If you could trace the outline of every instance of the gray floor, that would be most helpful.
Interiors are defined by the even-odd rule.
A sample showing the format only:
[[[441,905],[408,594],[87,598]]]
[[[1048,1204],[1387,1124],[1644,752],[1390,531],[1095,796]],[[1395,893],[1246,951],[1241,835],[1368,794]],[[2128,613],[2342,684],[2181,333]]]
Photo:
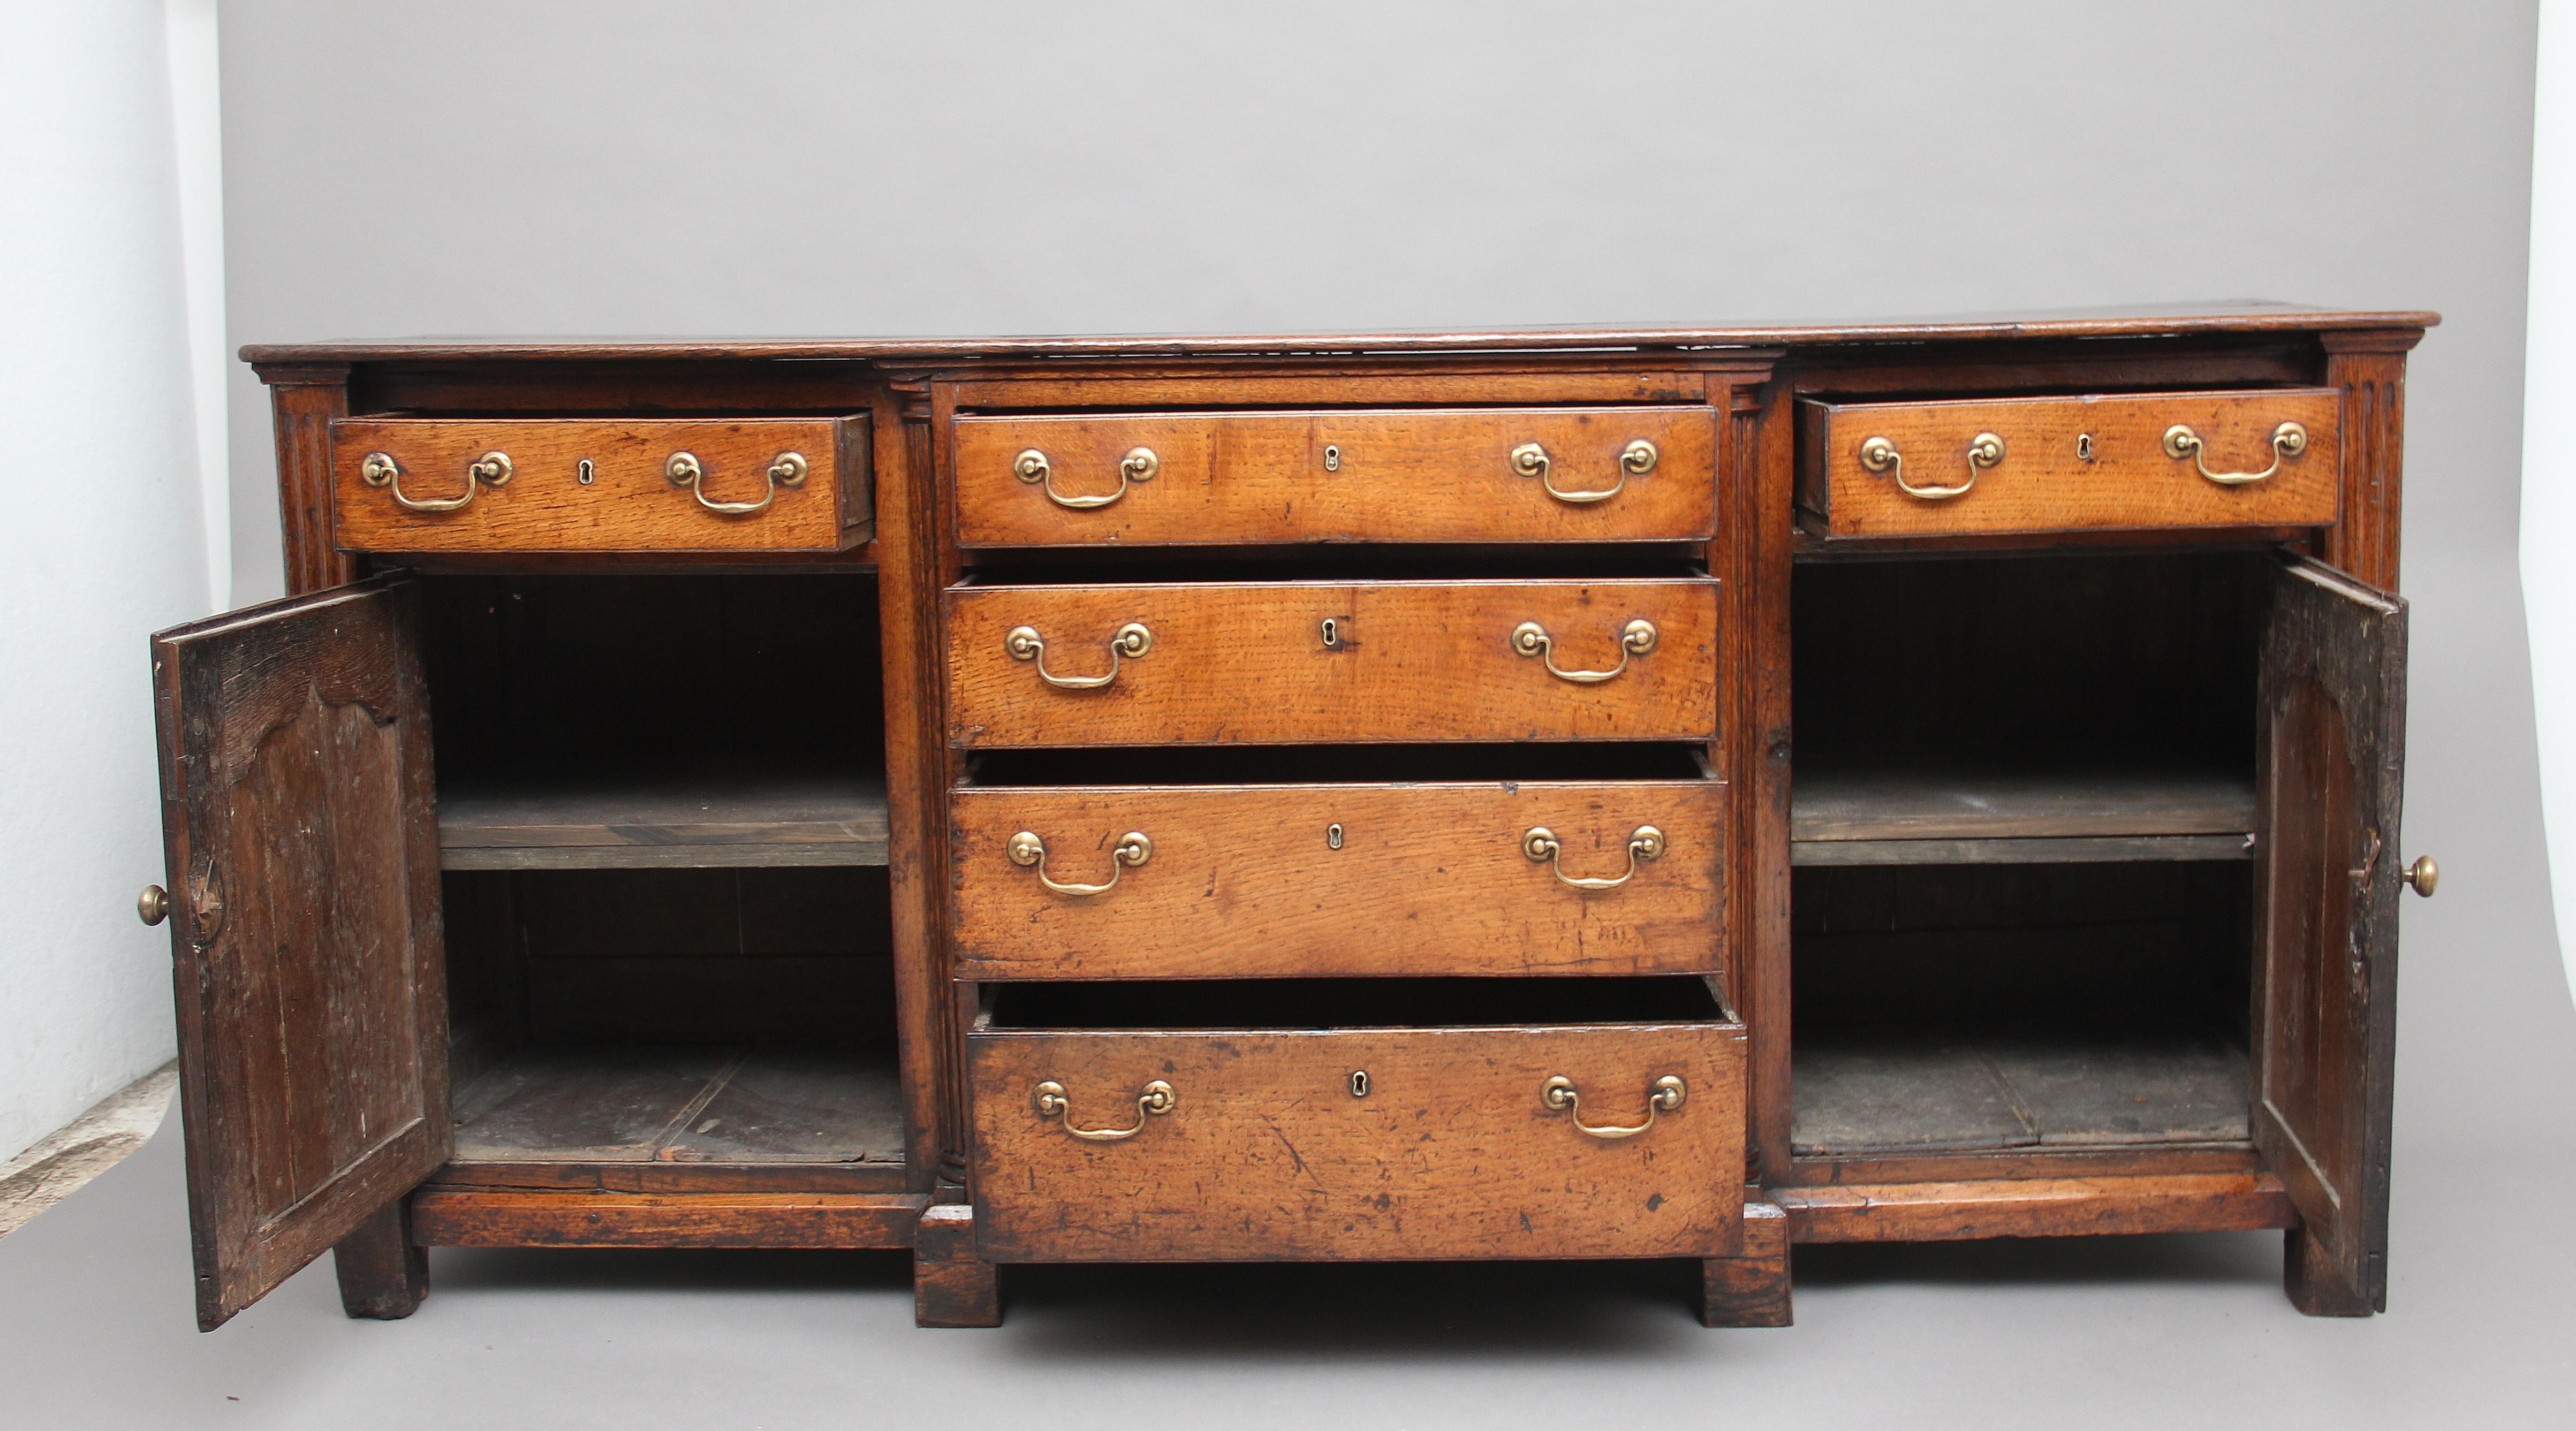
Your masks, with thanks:
[[[2550,1426],[2576,1425],[2576,1328],[2564,1298],[2576,1268],[2565,1203],[2576,1164],[2566,1147],[2498,1159],[2429,1131],[2410,1139],[2397,1197],[2392,1312],[2367,1322],[2309,1321],[2278,1294],[2275,1235],[1800,1250],[1796,1328],[1707,1332],[1685,1315],[1679,1269],[1667,1266],[1015,1270],[1008,1324],[998,1331],[915,1331],[904,1260],[882,1255],[442,1251],[434,1256],[435,1295],[406,1323],[342,1319],[327,1264],[310,1269],[215,1335],[192,1331],[183,1185],[175,1125],[143,1149],[0,1245],[0,1423],[13,1427],[814,1426],[910,1424],[1144,1427],[1749,1426],[1764,1418],[1815,1426]]]

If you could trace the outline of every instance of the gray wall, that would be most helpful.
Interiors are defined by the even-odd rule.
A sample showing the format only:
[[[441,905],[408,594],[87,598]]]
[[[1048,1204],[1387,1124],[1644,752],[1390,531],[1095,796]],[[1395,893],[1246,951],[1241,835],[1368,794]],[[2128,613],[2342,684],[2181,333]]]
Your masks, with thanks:
[[[1974,4],[1027,6],[562,3],[267,0],[222,10],[230,321],[236,342],[423,334],[978,333],[1848,317],[2258,296],[2350,305],[2438,307],[2448,318],[2418,352],[2411,393],[2405,588],[2416,604],[2407,853],[2444,859],[2442,896],[2407,906],[2398,1212],[2443,1201],[2447,1165],[2492,1157],[2495,1139],[2568,1124],[2550,1092],[2576,1079],[2572,1015],[2549,923],[2514,543],[2534,14],[2528,4]],[[275,590],[277,537],[262,400],[245,372],[233,382],[238,600]]]

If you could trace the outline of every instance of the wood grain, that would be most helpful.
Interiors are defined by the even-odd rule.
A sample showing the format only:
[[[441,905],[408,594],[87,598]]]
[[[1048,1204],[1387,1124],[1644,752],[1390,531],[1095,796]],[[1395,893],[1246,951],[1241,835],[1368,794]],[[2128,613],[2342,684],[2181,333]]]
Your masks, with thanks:
[[[2257,1230],[2292,1226],[2298,1218],[2279,1179],[2268,1173],[2224,1173],[2141,1177],[2056,1178],[1772,1188],[1769,1195],[1787,1211],[1796,1242],[1872,1242],[1963,1240],[1987,1238]]]
[[[918,363],[980,356],[1089,357],[1122,354],[1229,354],[1526,351],[1843,344],[1942,343],[2134,337],[2191,338],[2354,329],[2419,329],[2439,323],[2441,315],[2428,311],[2358,311],[2258,302],[2182,306],[2163,312],[2045,312],[1938,321],[1900,320],[1801,325],[1570,325],[1534,328],[1371,330],[1226,334],[939,338],[605,340],[419,340],[245,345],[240,356],[253,363],[525,358],[552,363],[625,358],[668,360],[779,359],[876,359]]]
[[[2110,768],[2072,772],[1972,771],[1917,767],[1883,771],[1799,770],[1794,783],[1791,828],[1793,840],[1818,841],[2226,834],[2241,835],[2254,828],[2254,792],[2249,779],[2197,772],[2133,771]]]
[[[864,544],[872,534],[873,515],[868,416],[837,419],[615,419],[361,418],[330,424],[337,545],[348,551],[540,553],[793,551],[834,554]],[[466,468],[489,450],[509,455],[513,474],[499,487],[478,484],[468,505],[447,513],[421,513],[400,507],[391,488],[367,486],[359,472],[368,453],[386,452],[403,470],[398,485],[414,500],[452,500],[469,486]],[[806,457],[810,473],[800,486],[777,488],[773,503],[761,512],[730,516],[707,511],[692,490],[674,486],[665,475],[664,462],[679,450],[701,459],[705,497],[716,502],[758,501],[771,489],[765,470],[780,453],[794,451]],[[594,462],[594,482],[579,482],[578,462]]]
[[[2254,392],[2143,394],[1880,403],[1803,403],[1801,505],[1821,520],[1830,537],[1851,537],[2124,529],[2330,526],[2338,516],[2341,486],[2340,394],[2330,388]],[[2170,459],[2160,444],[2169,426],[2187,423],[2204,441],[2202,461],[2215,472],[2259,472],[2274,460],[2270,434],[2285,420],[2304,424],[2308,443],[2301,454],[2281,457],[2278,471],[2261,481],[2232,487],[2205,480],[2189,459]],[[1978,473],[1965,495],[1931,501],[1901,492],[1894,473],[1874,473],[1861,466],[1858,450],[1871,437],[1887,437],[1902,455],[1904,480],[1918,487],[1949,488],[1967,483],[1971,474],[1965,454],[1971,438],[1988,431],[2003,439],[2004,458]],[[2091,459],[2079,458],[2078,440],[2091,436]]]
[[[1573,542],[1704,539],[1714,533],[1715,415],[1705,407],[1595,407],[1591,408],[972,416],[958,418],[954,436],[959,541],[966,547],[1329,541]],[[1099,508],[1070,511],[1013,472],[1018,453],[1034,449],[1048,456],[1053,490],[1065,496],[1098,497],[1120,492],[1120,460],[1137,446],[1156,453],[1160,470]],[[1552,460],[1549,481],[1564,492],[1618,491],[1598,502],[1572,504],[1549,496],[1538,479],[1514,474],[1509,454],[1526,441],[1542,444]],[[1621,449],[1638,438],[1654,443],[1660,454],[1651,472],[1630,478],[1620,468]]]
[[[1694,1024],[1309,1031],[1011,1031],[981,1027],[968,1039],[976,1128],[975,1216],[982,1255],[1000,1261],[1725,1256],[1741,1248],[1742,1025]],[[1587,1122],[1634,1124],[1644,1117],[1649,1086],[1666,1074],[1685,1079],[1688,1099],[1644,1134],[1618,1142],[1589,1138],[1539,1099],[1545,1079],[1559,1074],[1577,1082]],[[1175,1087],[1177,1104],[1126,1142],[1082,1142],[1032,1109],[1039,1081],[1062,1083],[1079,1126],[1124,1126],[1137,1120],[1137,1090],[1158,1077]],[[1359,1069],[1373,1080],[1366,1097],[1352,1097],[1347,1081]]]
[[[962,978],[1217,978],[1384,974],[1667,973],[1715,971],[1725,963],[1719,915],[1725,858],[1724,786],[1707,780],[1386,785],[961,789],[952,796],[952,926]],[[1116,889],[1095,898],[1051,893],[1005,852],[1018,830],[1040,833],[1054,880],[1095,884],[1109,877],[1111,847],[1130,829],[1152,839],[1150,862],[1121,873]],[[1651,823],[1666,835],[1666,850],[1615,891],[1575,891],[1522,853],[1522,835],[1536,825],[1555,831],[1569,875],[1610,878],[1627,868],[1630,833]],[[1335,824],[1343,831],[1339,849],[1325,834]]]
[[[356,562],[335,548],[330,443],[330,425],[348,415],[350,368],[346,364],[293,364],[260,367],[259,375],[270,388],[286,593],[300,596],[356,580]]]
[[[2257,787],[2262,858],[2257,882],[2254,1141],[2286,1184],[2303,1224],[2288,1285],[2304,1311],[2345,1315],[2385,1309],[2399,900],[2405,858],[2400,852],[2407,619],[2405,604],[2312,562],[2292,561],[2277,568],[2263,650]]]
[[[1779,1205],[1759,1200],[1749,1188],[1743,1210],[1744,1243],[1738,1256],[1701,1261],[1698,1312],[1704,1327],[1785,1327],[1793,1324],[1787,1214]]]
[[[1704,577],[1648,580],[1214,583],[954,588],[945,602],[952,743],[959,746],[1179,745],[1554,740],[1711,740],[1717,738],[1717,583]],[[1057,690],[1005,649],[1005,633],[1025,623],[1046,641],[1045,664],[1055,675],[1092,676],[1108,669],[1108,639],[1128,622],[1142,622],[1154,633],[1151,653],[1127,662],[1115,683],[1095,690]],[[1598,672],[1619,665],[1622,628],[1636,617],[1654,622],[1658,643],[1610,681],[1587,685],[1560,680],[1510,646],[1511,631],[1527,620],[1547,628],[1559,669]],[[1326,618],[1335,621],[1340,644],[1327,648],[1319,631]]]
[[[1001,1324],[1002,1311],[996,1266],[977,1255],[973,1209],[965,1203],[947,1203],[924,1208],[916,1233],[914,1264],[916,1325],[924,1327],[993,1327]]]
[[[426,697],[417,650],[416,588],[381,579],[168,630],[153,638],[186,1150],[200,1327],[216,1327],[405,1194],[447,1157],[446,1000]]]
[[[2177,835],[1962,839],[1853,840],[1796,842],[1790,846],[1790,865],[1798,868],[1909,865],[1942,866],[1977,864],[2008,865],[2239,861],[2252,859],[2251,835]]]
[[[397,1200],[376,1211],[356,1232],[334,1245],[335,1271],[345,1314],[353,1319],[396,1320],[412,1315],[426,1298],[430,1286],[427,1253],[413,1238],[407,1200]]]
[[[672,1195],[448,1188],[423,1189],[410,1200],[413,1237],[425,1246],[484,1247],[904,1248],[912,1245],[913,1230],[927,1198],[914,1193],[711,1193]]]
[[[457,870],[883,865],[888,857],[886,798],[882,780],[791,772],[771,775],[733,773],[707,778],[642,773],[624,781],[568,785],[516,783],[441,791],[438,809],[442,869]]]

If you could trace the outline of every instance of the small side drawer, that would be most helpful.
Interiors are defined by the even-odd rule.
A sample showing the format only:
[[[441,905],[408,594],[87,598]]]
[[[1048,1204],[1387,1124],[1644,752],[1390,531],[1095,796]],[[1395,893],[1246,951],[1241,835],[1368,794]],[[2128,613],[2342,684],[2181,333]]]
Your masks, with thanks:
[[[1949,401],[1839,403],[1809,400],[1801,404],[1800,504],[1833,538],[2081,531],[2327,526],[2338,519],[2340,491],[2339,390],[2318,388]]]
[[[1167,545],[1310,542],[1569,542],[1708,539],[1715,534],[1716,420],[1705,406],[968,416],[955,421],[954,465],[959,541],[967,547],[1057,546],[1108,543]]]
[[[873,531],[868,417],[835,419],[346,419],[331,424],[337,545],[344,550],[387,552],[837,552],[863,544]]]
[[[1650,974],[1714,971],[1720,964],[1726,785],[1704,779],[1110,787],[965,787],[952,793],[952,929],[959,978],[1225,978],[1346,975]]]
[[[945,593],[951,743],[964,748],[1554,740],[1707,741],[1717,736],[1717,582],[1707,577],[1614,580],[1418,581],[961,586]]]
[[[1091,1027],[1131,1002],[1165,1013],[1191,1002],[1188,986],[1005,985],[969,1034],[967,1058],[975,1127],[972,1184],[979,1252],[997,1261],[1714,1257],[1742,1247],[1744,1031],[1695,980],[1514,980],[1477,995],[1486,1004],[1516,1001],[1536,1019],[1436,1026],[1344,1026],[1291,983],[1229,986],[1271,1013],[1244,1025]],[[1352,1007],[1421,1012],[1405,981],[1360,981]],[[1048,1025],[1047,1003],[1076,1006],[1066,1023]],[[1634,1015],[1586,1023],[1594,1011]]]

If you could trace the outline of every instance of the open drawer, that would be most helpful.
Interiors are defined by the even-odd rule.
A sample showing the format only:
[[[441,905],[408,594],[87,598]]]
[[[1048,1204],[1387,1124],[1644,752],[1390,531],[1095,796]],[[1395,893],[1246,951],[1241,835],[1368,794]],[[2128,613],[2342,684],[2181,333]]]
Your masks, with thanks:
[[[343,550],[385,552],[837,552],[863,544],[872,533],[873,496],[867,416],[837,418],[625,419],[362,418],[331,424],[336,544]]]
[[[1745,1031],[1697,977],[1629,979],[1385,980],[996,985],[967,1040],[975,1130],[972,1183],[979,1254],[994,1261],[1719,1257],[1741,1249]]]
[[[1974,535],[2112,530],[2321,527],[2338,520],[2341,475],[2340,392],[2331,388],[1880,402],[1804,401],[1801,405],[1799,505],[1833,538]]]

